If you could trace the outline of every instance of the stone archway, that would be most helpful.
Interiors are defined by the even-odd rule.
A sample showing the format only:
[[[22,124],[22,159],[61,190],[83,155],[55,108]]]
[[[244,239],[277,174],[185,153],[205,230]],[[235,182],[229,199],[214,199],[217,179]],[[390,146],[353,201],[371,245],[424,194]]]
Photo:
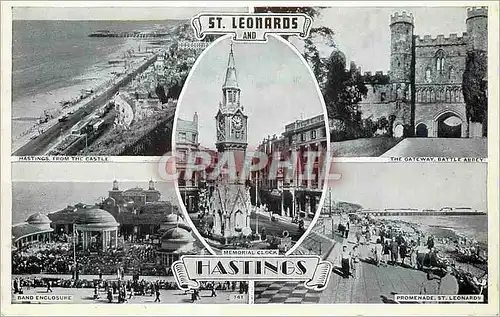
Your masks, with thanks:
[[[446,111],[436,117],[435,121],[436,125],[436,136],[442,138],[461,138],[463,134],[462,132],[465,128],[465,123],[463,119],[456,113],[451,111]]]
[[[416,127],[416,134],[415,132],[416,137],[428,137],[428,130],[427,126],[423,123],[419,123]]]

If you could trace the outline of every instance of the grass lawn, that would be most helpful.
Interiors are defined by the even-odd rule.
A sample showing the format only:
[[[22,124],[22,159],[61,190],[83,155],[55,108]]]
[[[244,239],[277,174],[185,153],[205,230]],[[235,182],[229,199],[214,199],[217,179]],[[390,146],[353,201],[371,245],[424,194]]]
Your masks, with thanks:
[[[399,143],[402,139],[398,138],[384,137],[376,137],[372,138],[362,138],[358,139],[331,143],[331,149],[334,157],[376,157],[380,156]]]

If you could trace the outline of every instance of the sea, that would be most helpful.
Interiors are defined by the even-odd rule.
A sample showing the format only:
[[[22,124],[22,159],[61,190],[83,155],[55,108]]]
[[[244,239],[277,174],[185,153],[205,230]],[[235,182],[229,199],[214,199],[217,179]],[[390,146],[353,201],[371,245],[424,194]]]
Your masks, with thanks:
[[[15,20],[13,24],[12,53],[12,100],[70,86],[76,83],[97,64],[107,63],[106,56],[118,52],[127,39],[123,38],[103,38],[89,37],[88,34],[101,30],[107,30],[121,32],[151,30],[165,30],[179,23],[179,20],[159,21],[67,21]],[[12,116],[16,117],[17,112],[25,115],[30,112],[26,109],[13,109]],[[33,116],[38,117],[41,112],[33,108]],[[17,107],[32,107],[32,104],[22,104]]]
[[[112,181],[108,182],[12,182],[12,224],[24,222],[31,215],[38,212],[44,214],[48,214],[63,209],[69,205],[74,205],[81,202],[85,204],[92,205],[108,197],[108,192],[112,187]],[[169,183],[156,182],[155,187],[162,194],[160,200],[169,201],[176,205],[178,202],[173,185]],[[137,187],[148,188],[148,181],[138,182],[119,182],[119,189],[125,189]]]
[[[407,216],[379,217],[381,218],[393,220],[399,220],[407,222],[426,226],[431,232],[437,236],[449,236],[454,234],[467,237],[469,239],[473,239],[482,244],[487,244],[488,238],[488,219],[487,215],[473,215],[469,216]]]

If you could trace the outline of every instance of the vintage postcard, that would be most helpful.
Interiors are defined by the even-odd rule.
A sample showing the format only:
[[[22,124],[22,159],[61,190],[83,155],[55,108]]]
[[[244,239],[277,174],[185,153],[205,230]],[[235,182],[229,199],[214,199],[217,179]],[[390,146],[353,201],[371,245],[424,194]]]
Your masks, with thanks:
[[[499,7],[498,2],[323,2],[319,3],[213,2],[39,2],[3,1],[1,13],[2,96],[1,315],[129,315],[216,316],[433,315],[498,316],[498,162],[499,156],[498,55]]]

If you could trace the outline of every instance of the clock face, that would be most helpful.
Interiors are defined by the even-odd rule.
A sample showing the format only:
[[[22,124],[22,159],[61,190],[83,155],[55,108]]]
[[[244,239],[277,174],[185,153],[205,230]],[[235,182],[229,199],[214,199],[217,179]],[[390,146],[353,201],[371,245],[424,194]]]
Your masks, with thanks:
[[[234,116],[232,119],[232,123],[235,130],[241,130],[243,127],[243,121],[241,117],[239,116]]]

